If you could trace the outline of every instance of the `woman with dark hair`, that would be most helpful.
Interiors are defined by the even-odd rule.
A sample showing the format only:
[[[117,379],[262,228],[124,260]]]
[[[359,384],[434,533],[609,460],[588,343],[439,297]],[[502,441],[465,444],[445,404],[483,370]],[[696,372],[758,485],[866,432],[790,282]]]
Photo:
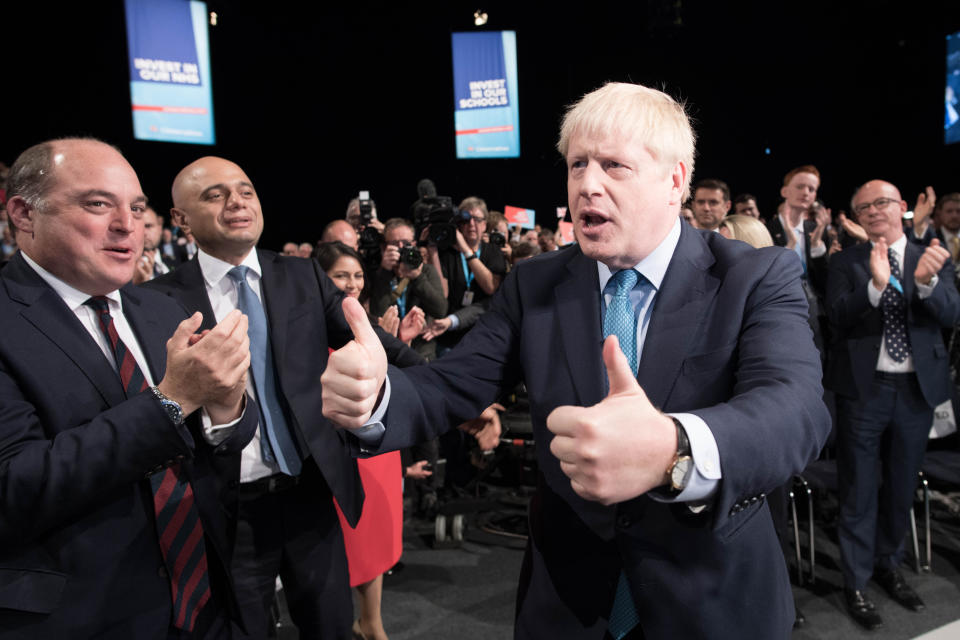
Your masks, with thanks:
[[[391,452],[357,461],[365,495],[362,514],[356,528],[351,528],[337,505],[337,509],[343,531],[351,585],[357,589],[360,603],[359,619],[354,623],[353,632],[355,638],[383,640],[387,638],[381,618],[382,575],[398,562],[402,551],[402,468],[400,452]],[[318,244],[313,254],[335,285],[347,295],[359,299],[364,288],[365,280],[361,257],[355,250],[340,242]]]

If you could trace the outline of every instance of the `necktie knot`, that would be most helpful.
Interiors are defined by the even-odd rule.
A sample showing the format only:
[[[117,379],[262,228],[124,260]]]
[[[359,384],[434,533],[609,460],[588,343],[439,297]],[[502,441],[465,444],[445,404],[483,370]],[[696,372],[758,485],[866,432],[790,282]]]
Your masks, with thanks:
[[[237,283],[245,282],[247,273],[250,268],[244,265],[239,265],[234,267],[229,271],[227,275],[233,280]]]
[[[627,294],[633,289],[637,282],[639,275],[637,271],[631,268],[622,270],[615,273],[612,277],[612,279],[617,288],[615,294],[617,296],[622,296]]]
[[[84,304],[90,307],[99,313],[109,313],[109,306],[108,299],[104,296],[93,296],[85,301]]]

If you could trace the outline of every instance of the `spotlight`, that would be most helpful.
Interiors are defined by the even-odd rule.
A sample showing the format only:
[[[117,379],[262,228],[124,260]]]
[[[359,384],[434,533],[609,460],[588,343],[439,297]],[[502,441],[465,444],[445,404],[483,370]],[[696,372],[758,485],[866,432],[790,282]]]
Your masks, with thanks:
[[[486,24],[488,20],[488,15],[480,9],[477,9],[473,15],[474,19],[474,24],[477,26],[482,26]]]

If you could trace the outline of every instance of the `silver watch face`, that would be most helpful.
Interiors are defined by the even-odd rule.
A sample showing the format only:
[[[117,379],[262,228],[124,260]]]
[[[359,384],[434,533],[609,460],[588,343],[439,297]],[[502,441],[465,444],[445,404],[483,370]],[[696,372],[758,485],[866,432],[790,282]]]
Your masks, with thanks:
[[[675,490],[681,490],[685,488],[691,471],[692,459],[688,456],[684,456],[677,460],[671,470],[671,481],[672,485]]]

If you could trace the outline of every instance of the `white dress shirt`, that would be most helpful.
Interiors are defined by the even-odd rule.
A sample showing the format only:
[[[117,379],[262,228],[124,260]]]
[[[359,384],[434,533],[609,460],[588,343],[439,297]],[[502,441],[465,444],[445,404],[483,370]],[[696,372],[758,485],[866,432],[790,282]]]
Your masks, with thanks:
[[[217,323],[221,322],[231,311],[238,308],[238,293],[236,284],[227,274],[235,267],[198,249],[196,258],[199,262],[207,294]],[[254,437],[243,450],[241,457],[240,482],[249,482],[279,473],[281,468],[274,462],[268,462],[263,459],[261,445],[261,428],[258,427]],[[246,278],[251,289],[262,303],[263,299],[260,283],[262,272],[256,251],[252,249],[240,264],[249,267]],[[252,373],[247,375],[246,393],[259,401],[256,395]]]
[[[891,373],[907,373],[915,371],[913,356],[909,354],[903,362],[897,362],[887,353],[885,336],[881,337],[881,347],[877,363],[876,370]],[[905,234],[889,246],[891,250],[903,276],[904,253],[907,241]],[[883,289],[876,289],[871,277],[867,285],[868,300],[873,307],[878,307],[880,303],[882,294],[886,287],[892,285],[887,283]],[[919,299],[926,299],[931,295],[938,281],[938,277],[935,273],[929,284],[925,285],[915,282]],[[909,313],[909,300],[905,300],[905,304]],[[871,240],[871,246],[875,244]]]

